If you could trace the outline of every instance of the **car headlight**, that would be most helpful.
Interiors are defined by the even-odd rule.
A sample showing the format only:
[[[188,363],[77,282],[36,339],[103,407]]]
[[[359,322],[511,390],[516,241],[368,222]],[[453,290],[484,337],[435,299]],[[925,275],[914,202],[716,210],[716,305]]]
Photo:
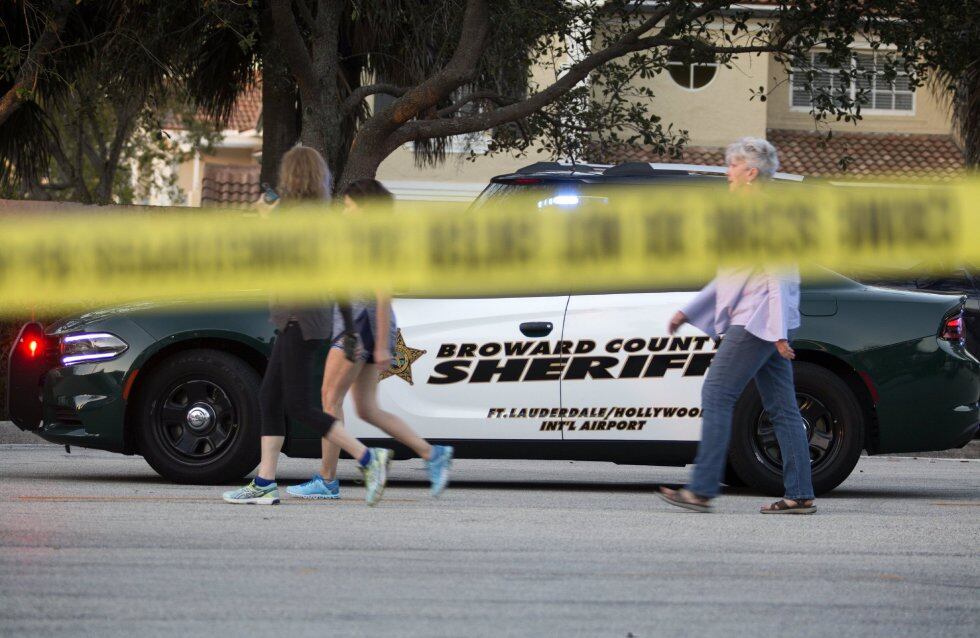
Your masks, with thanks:
[[[86,362],[106,360],[117,357],[128,349],[128,344],[118,337],[108,333],[81,333],[62,337],[60,345],[60,355],[63,365],[69,365]]]

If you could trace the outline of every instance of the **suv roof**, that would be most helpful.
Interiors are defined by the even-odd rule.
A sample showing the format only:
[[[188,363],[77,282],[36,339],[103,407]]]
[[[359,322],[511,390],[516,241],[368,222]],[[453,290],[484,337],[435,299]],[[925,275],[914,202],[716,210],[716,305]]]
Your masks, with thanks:
[[[632,162],[615,165],[608,164],[546,162],[537,162],[519,169],[514,173],[500,175],[492,178],[490,183],[521,184],[531,184],[542,182],[617,183],[647,183],[652,180],[661,179],[673,180],[700,179],[712,179],[725,175],[726,171],[724,167],[702,165]],[[803,176],[786,173],[776,173],[774,179],[798,182],[803,180]]]

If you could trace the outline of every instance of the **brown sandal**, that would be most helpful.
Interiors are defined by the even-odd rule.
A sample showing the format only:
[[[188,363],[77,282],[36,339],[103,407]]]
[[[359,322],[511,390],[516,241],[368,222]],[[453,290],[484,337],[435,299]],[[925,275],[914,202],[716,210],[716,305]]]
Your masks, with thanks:
[[[790,505],[786,499],[782,499],[760,509],[760,513],[765,514],[811,514],[815,513],[817,508],[812,500],[806,500],[796,501],[795,505]]]
[[[672,505],[700,513],[710,513],[713,509],[710,504],[710,500],[701,498],[686,489],[674,490],[665,487],[661,487],[657,494],[664,501]]]

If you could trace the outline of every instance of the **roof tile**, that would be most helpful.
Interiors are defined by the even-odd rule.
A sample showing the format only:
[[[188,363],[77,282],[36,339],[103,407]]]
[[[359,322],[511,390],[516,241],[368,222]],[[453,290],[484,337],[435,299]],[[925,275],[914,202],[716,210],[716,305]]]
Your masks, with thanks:
[[[964,159],[952,136],[890,133],[836,133],[829,139],[822,132],[772,129],[767,132],[767,137],[778,149],[782,171],[816,177],[857,180],[906,176],[929,181],[947,181],[961,177],[966,173]],[[724,165],[724,149],[720,147],[689,146],[684,148],[680,158],[671,158],[659,155],[655,151],[639,147],[624,148],[609,159],[616,162],[637,161]]]
[[[202,191],[201,206],[220,206],[240,208],[249,206],[260,197],[260,179],[261,167],[257,165],[231,165],[205,164],[202,182]]]

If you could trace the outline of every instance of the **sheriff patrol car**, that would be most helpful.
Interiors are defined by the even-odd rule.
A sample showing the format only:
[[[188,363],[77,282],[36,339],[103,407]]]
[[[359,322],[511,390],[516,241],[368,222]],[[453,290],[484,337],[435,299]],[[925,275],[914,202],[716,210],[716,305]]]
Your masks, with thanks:
[[[455,445],[458,457],[585,460],[635,464],[685,465],[693,460],[700,434],[700,390],[717,344],[688,325],[672,337],[665,332],[669,317],[692,297],[693,290],[663,290],[650,292],[465,299],[395,299],[399,330],[395,361],[380,385],[382,406],[404,417],[424,438]],[[143,304],[80,314],[47,326],[25,325],[11,353],[9,403],[13,422],[51,441],[141,455],[163,476],[186,483],[231,482],[254,468],[258,460],[259,419],[256,393],[274,335],[265,310],[198,309],[175,304]],[[945,449],[965,445],[976,434],[980,417],[980,365],[964,346],[963,298],[872,287],[830,273],[819,282],[805,282],[801,302],[802,326],[794,342],[797,396],[809,438],[815,490],[825,493],[846,479],[864,449],[873,454]],[[719,181],[725,170],[717,167],[634,164],[610,166],[543,164],[494,178],[478,202],[532,190],[544,205],[574,208],[580,200],[621,182],[651,187],[675,181]],[[749,385],[736,406],[727,481],[781,494],[781,461],[775,435],[754,386]],[[292,422],[284,451],[291,456],[316,457],[321,452],[317,432]],[[347,406],[348,427],[357,437],[407,453],[357,417],[353,406]]]

